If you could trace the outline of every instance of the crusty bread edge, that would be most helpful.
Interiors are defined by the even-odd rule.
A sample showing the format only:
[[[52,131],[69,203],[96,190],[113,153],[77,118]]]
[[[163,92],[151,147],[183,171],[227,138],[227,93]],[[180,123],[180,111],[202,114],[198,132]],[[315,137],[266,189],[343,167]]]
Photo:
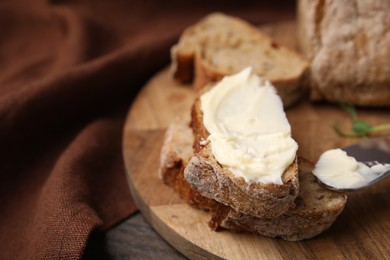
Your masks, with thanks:
[[[282,185],[266,185],[258,183],[247,184],[243,178],[237,178],[228,170],[222,167],[215,160],[211,160],[203,155],[197,154],[190,161],[184,171],[184,177],[191,187],[196,190],[202,195],[208,198],[213,199],[238,211],[246,214],[262,218],[274,218],[282,214],[295,207],[294,201],[298,193],[298,189],[299,183],[297,177]],[[290,171],[296,171],[296,162],[290,165]]]

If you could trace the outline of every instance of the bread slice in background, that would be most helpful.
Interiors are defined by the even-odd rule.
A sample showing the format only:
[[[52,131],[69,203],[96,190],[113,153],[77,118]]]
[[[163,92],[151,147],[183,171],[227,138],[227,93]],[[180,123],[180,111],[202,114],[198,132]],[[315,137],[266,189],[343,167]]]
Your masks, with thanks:
[[[160,170],[163,179],[165,183],[173,188],[187,203],[196,208],[205,209],[211,212],[212,217],[209,225],[214,230],[219,230],[224,229],[236,232],[250,232],[271,237],[279,237],[285,240],[296,241],[311,238],[319,234],[330,227],[344,208],[347,198],[345,194],[340,193],[328,190],[318,184],[311,172],[314,164],[302,158],[299,158],[299,171],[301,187],[298,197],[295,200],[296,207],[275,218],[268,219],[255,217],[238,212],[229,207],[210,199],[204,197],[195,190],[191,192],[191,188],[189,184],[184,181],[183,175],[186,164],[190,161],[192,154],[192,145],[193,137],[188,124],[183,122],[176,121],[168,128],[161,153]]]
[[[174,78],[183,83],[194,81],[194,88],[199,90],[209,83],[219,81],[222,77],[236,73],[247,67],[252,66],[256,74],[270,81],[276,87],[285,107],[289,106],[295,103],[305,91],[304,86],[304,76],[308,65],[306,60],[296,52],[278,44],[270,37],[256,27],[238,18],[218,13],[214,13],[207,16],[194,25],[187,28],[181,36],[179,41],[171,50],[172,69]]]
[[[315,101],[324,100],[335,102],[343,101],[362,106],[390,106],[390,7],[390,1],[386,0],[370,1],[360,1],[354,0],[346,1],[299,0],[297,13],[298,25],[298,33],[297,37],[300,48],[310,63],[308,77],[311,88],[311,99]]]

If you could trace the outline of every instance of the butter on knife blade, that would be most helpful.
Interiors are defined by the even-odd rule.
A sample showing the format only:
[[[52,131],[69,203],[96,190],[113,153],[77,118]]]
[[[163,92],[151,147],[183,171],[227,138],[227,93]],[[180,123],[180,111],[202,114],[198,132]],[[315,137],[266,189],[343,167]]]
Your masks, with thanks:
[[[328,150],[321,155],[313,171],[313,173],[320,182],[332,189],[347,191],[345,190],[356,190],[367,186],[375,182],[379,179],[387,175],[390,170],[390,137],[379,138],[371,139],[345,147],[346,148]]]

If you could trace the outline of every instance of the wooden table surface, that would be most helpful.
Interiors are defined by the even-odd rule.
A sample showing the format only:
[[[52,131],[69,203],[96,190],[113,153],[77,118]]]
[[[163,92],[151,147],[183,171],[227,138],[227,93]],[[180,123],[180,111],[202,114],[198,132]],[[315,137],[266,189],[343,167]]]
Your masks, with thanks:
[[[104,256],[109,259],[186,259],[183,255],[171,246],[158,234],[151,227],[140,213],[137,213],[102,236],[94,236],[86,251],[86,258],[96,259]],[[160,87],[175,84],[170,78],[168,70],[164,70],[152,78],[146,85],[134,102],[129,112],[125,131],[132,130],[140,130],[163,129],[167,127],[174,117],[178,115],[189,118],[189,108],[192,104],[193,92],[188,86],[173,86],[174,91],[168,91]],[[312,104],[308,102],[303,102],[286,112],[292,126],[294,137],[300,145],[299,154],[313,161],[317,160],[321,152],[328,149],[345,145],[357,141],[354,139],[337,137],[331,127],[334,122],[339,121],[344,128],[349,126],[348,116],[336,105],[324,104]],[[294,48],[296,41],[283,31],[294,31],[294,23],[282,23],[276,26],[269,26],[264,29],[284,43]],[[368,109],[363,109],[359,112],[361,117],[374,124],[390,121],[390,115],[388,110]],[[351,249],[361,246],[365,246],[366,242],[359,241]],[[389,247],[376,249],[380,252],[389,252]],[[374,190],[372,197],[382,192]],[[313,138],[317,138],[307,143],[307,138]],[[389,212],[388,204],[384,211]],[[382,191],[388,183],[381,186]],[[357,210],[351,207],[348,211]],[[355,256],[353,252],[348,256]],[[294,133],[294,128],[299,131]],[[167,102],[172,105],[167,106]],[[387,220],[386,225],[390,224]],[[355,196],[364,196],[358,194]]]

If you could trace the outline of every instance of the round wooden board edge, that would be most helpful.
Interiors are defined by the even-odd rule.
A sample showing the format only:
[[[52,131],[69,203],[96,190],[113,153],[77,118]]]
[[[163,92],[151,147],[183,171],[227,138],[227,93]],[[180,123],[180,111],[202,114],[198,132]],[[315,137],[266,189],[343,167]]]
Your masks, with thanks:
[[[126,176],[129,188],[132,196],[138,208],[147,221],[159,235],[163,237],[169,244],[180,252],[187,257],[191,259],[225,259],[209,252],[197,245],[187,238],[183,236],[172,228],[170,228],[168,224],[160,218],[160,215],[155,211],[160,207],[165,207],[163,206],[149,206],[140,194],[133,182],[130,167],[126,162],[128,160],[125,160]],[[123,155],[124,157],[128,156],[124,148]],[[186,207],[190,207],[184,203],[179,206]],[[124,142],[125,142],[126,138],[123,138]]]
[[[219,256],[208,251],[189,238],[181,234],[179,229],[174,228],[171,221],[165,221],[168,219],[167,214],[162,214],[163,210],[172,207],[181,208],[177,211],[179,216],[181,213],[181,219],[195,219],[202,215],[208,215],[198,222],[204,225],[203,230],[208,230],[207,221],[209,217],[208,213],[194,209],[179,199],[177,194],[167,186],[167,190],[176,198],[172,204],[162,204],[150,202],[137,187],[137,182],[134,178],[144,171],[153,171],[152,175],[157,177],[158,165],[149,165],[147,167],[143,165],[139,165],[140,161],[144,162],[144,158],[149,156],[149,160],[158,161],[157,155],[161,149],[165,129],[145,130],[135,130],[128,126],[129,113],[125,121],[122,139],[122,156],[124,161],[126,174],[127,183],[134,202],[151,227],[173,247],[190,259],[224,259]],[[163,185],[162,179],[158,181]],[[188,226],[182,225],[185,229]],[[189,212],[189,216],[185,215]]]

